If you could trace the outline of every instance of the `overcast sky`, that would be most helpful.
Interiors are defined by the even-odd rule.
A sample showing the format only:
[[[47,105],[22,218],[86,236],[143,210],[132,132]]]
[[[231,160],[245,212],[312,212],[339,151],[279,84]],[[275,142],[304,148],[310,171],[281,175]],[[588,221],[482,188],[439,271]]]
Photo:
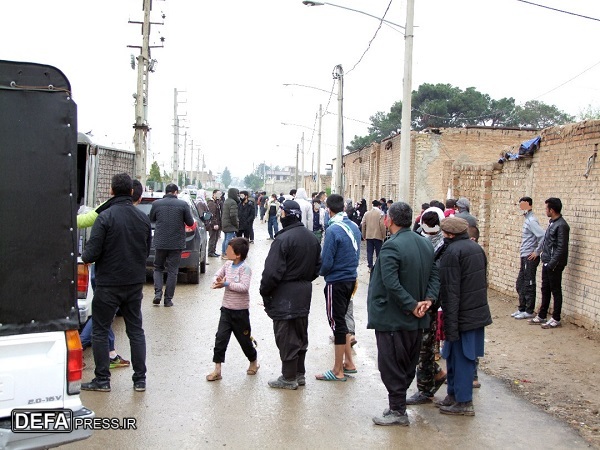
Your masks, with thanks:
[[[154,160],[168,170],[172,169],[174,89],[180,90],[178,113],[185,116],[188,145],[186,168],[190,169],[190,142],[204,153],[206,168],[219,173],[227,166],[234,176],[244,177],[263,161],[270,165],[295,165],[296,146],[305,132],[305,167],[308,172],[317,151],[315,125],[319,103],[331,113],[323,118],[322,168],[335,156],[337,97],[328,95],[333,85],[332,70],[339,63],[346,73],[344,88],[345,146],[357,135],[366,135],[369,117],[378,111],[387,111],[402,95],[404,35],[384,25],[360,63],[352,71],[378,27],[379,20],[332,6],[306,7],[298,0],[230,0],[226,1],[188,0],[153,1],[152,21],[166,23],[152,28],[151,43],[159,46],[161,36],[165,38],[164,48],[152,49],[151,57],[157,60],[156,72],[150,74],[148,119],[150,126],[148,165]],[[600,53],[596,50],[600,39],[600,21],[559,13],[514,0],[415,0],[413,75],[413,90],[423,83],[448,83],[463,89],[472,86],[493,98],[512,97],[520,104],[535,98],[576,116],[589,105],[600,109]],[[130,68],[130,55],[140,53],[126,45],[141,45],[141,27],[127,21],[143,21],[142,0],[83,1],[79,0],[23,0],[3,2],[0,17],[0,58],[51,64],[62,70],[70,80],[78,109],[79,131],[91,131],[97,143],[133,149],[134,98],[137,71]],[[600,0],[533,0],[537,3],[600,19]],[[381,17],[391,1],[387,0],[334,0],[339,4]],[[385,19],[404,26],[407,0],[393,0]],[[308,85],[322,90],[283,84]]]

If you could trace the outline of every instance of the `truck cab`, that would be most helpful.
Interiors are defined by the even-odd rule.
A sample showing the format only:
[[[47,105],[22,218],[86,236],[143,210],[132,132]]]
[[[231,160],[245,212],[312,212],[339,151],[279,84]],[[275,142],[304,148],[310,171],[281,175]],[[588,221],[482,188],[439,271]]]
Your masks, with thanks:
[[[0,448],[48,448],[87,438],[93,432],[88,429],[59,430],[56,422],[45,422],[41,428],[18,427],[14,419],[16,411],[25,412],[34,410],[43,415],[67,413],[74,423],[76,418],[94,418],[94,413],[82,405],[80,394],[83,365],[81,344],[78,332],[80,322],[77,298],[78,272],[77,264],[78,242],[76,223],[77,195],[77,108],[72,98],[70,82],[60,70],[48,65],[0,60],[0,194],[4,200],[0,204],[0,330]]]

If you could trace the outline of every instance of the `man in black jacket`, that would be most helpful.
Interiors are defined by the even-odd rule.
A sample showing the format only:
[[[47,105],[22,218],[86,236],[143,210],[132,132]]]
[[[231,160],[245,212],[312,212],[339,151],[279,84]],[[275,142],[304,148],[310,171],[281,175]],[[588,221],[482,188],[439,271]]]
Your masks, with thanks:
[[[321,264],[321,247],[316,237],[301,223],[301,211],[298,203],[288,199],[282,206],[281,221],[283,229],[277,233],[267,256],[260,286],[260,291],[267,314],[273,321],[274,334],[282,362],[282,374],[279,378],[269,381],[269,386],[274,388],[293,389],[305,384],[305,367],[304,363],[308,345],[308,317],[310,310],[312,291],[312,281],[318,277]]]
[[[96,262],[96,284],[92,309],[93,330],[92,335],[92,343],[95,365],[95,377],[91,382],[82,384],[81,389],[106,392],[111,391],[110,378],[108,344],[108,332],[117,309],[121,310],[130,342],[134,387],[135,391],[144,391],[146,386],[146,344],[142,321],[141,306],[143,286],[145,282],[145,265],[151,243],[151,228],[149,218],[132,204],[133,183],[129,175],[124,173],[113,176],[111,183],[111,193],[113,197],[110,208],[100,213],[94,224],[82,258],[85,263]]]
[[[208,257],[218,257],[221,255],[216,253],[216,247],[221,231],[221,202],[220,204],[221,191],[217,189],[214,189],[211,198],[207,199],[207,203],[209,211],[212,215],[210,220],[207,224],[208,234],[209,232],[208,253]]]
[[[544,238],[541,257],[542,267],[541,305],[537,316],[528,322],[533,325],[541,324],[543,329],[553,329],[561,326],[562,292],[562,273],[567,264],[570,227],[561,214],[563,204],[559,198],[549,198],[545,201],[546,207],[546,214],[550,219]],[[552,316],[550,320],[546,321],[552,295],[554,299]]]
[[[446,398],[437,404],[440,408],[440,412],[444,414],[473,416],[475,414],[472,401],[473,379],[477,358],[484,355],[484,327],[491,324],[492,320],[487,298],[487,260],[483,249],[474,241],[470,240],[468,233],[468,223],[464,218],[448,217],[441,221],[441,227],[447,247],[440,260],[440,298],[444,316],[445,341],[441,355],[446,359],[448,389]]]
[[[240,191],[239,195],[240,201],[238,207],[239,229],[237,232],[237,237],[246,237],[251,243],[254,241],[253,224],[255,216],[255,209],[253,201],[249,195],[248,191]]]
[[[154,271],[153,277],[155,294],[153,302],[156,306],[160,305],[163,294],[163,274],[166,267],[167,279],[164,294],[164,307],[174,306],[172,301],[174,294],[182,251],[186,246],[185,225],[192,227],[195,223],[187,203],[177,198],[178,186],[174,184],[168,184],[165,189],[165,195],[163,199],[153,201],[149,216],[151,222],[155,222],[154,243],[155,248]]]

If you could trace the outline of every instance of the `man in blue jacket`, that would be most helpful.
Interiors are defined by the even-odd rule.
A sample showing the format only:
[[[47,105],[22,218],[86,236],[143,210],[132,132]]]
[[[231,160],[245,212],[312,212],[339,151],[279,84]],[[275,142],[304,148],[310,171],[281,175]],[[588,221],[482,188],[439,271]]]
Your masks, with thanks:
[[[383,245],[374,267],[369,286],[367,303],[368,315],[367,328],[375,330],[378,352],[378,366],[382,380],[388,392],[389,406],[381,416],[373,417],[373,422],[378,425],[392,425],[409,426],[409,421],[406,411],[406,393],[415,376],[416,368],[419,358],[423,330],[429,326],[430,315],[425,313],[437,299],[440,285],[437,266],[434,260],[434,248],[427,239],[411,231],[412,221],[412,210],[409,205],[403,202],[396,202],[391,205],[385,218],[385,224],[390,230],[391,236]]]
[[[324,276],[326,284],[325,289],[326,308],[327,318],[334,334],[335,353],[334,368],[316,376],[317,380],[328,381],[346,381],[345,373],[356,373],[356,368],[352,359],[351,346],[351,338],[346,321],[346,315],[356,283],[360,251],[361,235],[357,225],[350,220],[344,210],[344,198],[337,194],[333,194],[328,197],[326,202],[329,209],[330,218],[323,245],[320,275]]]

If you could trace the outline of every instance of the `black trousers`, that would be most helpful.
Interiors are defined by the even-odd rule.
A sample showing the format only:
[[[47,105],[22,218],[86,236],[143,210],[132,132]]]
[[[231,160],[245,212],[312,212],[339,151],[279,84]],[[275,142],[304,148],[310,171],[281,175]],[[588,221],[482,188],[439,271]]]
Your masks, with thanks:
[[[182,250],[172,250],[156,249],[155,254],[153,278],[154,281],[155,299],[161,299],[163,294],[163,274],[166,268],[167,274],[167,279],[164,294],[165,301],[172,300],[174,295],[181,256]]]
[[[541,304],[538,314],[540,318],[546,319],[550,304],[551,296],[553,296],[554,300],[552,318],[557,321],[560,321],[561,317],[562,304],[563,300],[562,289],[562,276],[564,267],[557,267],[553,270],[549,270],[545,265],[542,269]]]
[[[257,357],[257,352],[253,345],[251,338],[251,329],[248,309],[238,310],[232,310],[221,306],[221,314],[217,332],[215,338],[215,342],[213,363],[221,363],[225,362],[225,355],[232,332],[233,333],[244,353],[250,362],[256,361]]]
[[[533,314],[535,309],[536,295],[536,273],[540,261],[539,257],[533,260],[528,260],[528,257],[520,257],[520,268],[516,283],[516,287],[519,297],[519,311]]]
[[[382,380],[388,392],[389,406],[390,410],[397,411],[404,415],[406,408],[406,393],[415,376],[416,367],[418,362],[422,338],[422,330],[408,331],[401,330],[392,332],[375,331],[378,350],[378,366]]]
[[[146,342],[142,322],[141,303],[143,296],[142,292],[143,284],[120,286],[96,286],[92,307],[92,346],[95,364],[95,377],[100,380],[110,380],[108,344],[108,333],[117,309],[121,311],[126,327],[126,333],[130,342],[131,357],[134,374],[132,378],[134,382],[146,379]]]
[[[279,350],[282,363],[282,375],[287,380],[295,380],[298,374],[305,374],[305,359],[308,346],[308,317],[299,317],[299,318],[284,320],[273,320],[273,326],[276,344]]]

